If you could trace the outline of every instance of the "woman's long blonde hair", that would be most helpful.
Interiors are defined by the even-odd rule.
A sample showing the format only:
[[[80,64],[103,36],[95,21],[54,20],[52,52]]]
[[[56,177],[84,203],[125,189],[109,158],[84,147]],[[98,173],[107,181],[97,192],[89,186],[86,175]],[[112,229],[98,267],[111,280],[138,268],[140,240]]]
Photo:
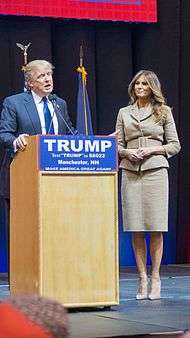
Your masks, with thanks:
[[[128,91],[130,98],[130,104],[134,104],[137,100],[137,96],[135,94],[135,84],[139,77],[142,75],[144,76],[152,92],[150,99],[150,103],[151,103],[153,109],[153,113],[155,117],[156,121],[164,121],[166,117],[166,108],[165,110],[166,101],[163,95],[160,82],[157,76],[154,72],[147,70],[141,70],[134,76],[130,84],[129,83]]]

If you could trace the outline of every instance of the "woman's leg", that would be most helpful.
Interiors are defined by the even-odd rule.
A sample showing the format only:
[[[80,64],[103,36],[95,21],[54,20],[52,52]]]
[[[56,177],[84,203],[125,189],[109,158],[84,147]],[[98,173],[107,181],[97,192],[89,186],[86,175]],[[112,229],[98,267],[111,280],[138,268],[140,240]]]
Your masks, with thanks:
[[[134,232],[133,234],[133,238],[132,242],[136,260],[137,267],[139,274],[139,287],[137,292],[136,299],[143,299],[147,298],[147,289],[148,283],[147,272],[147,268],[146,266],[147,256],[146,241],[144,237],[144,233],[142,232]]]
[[[163,252],[163,234],[160,232],[153,232],[152,234],[151,232],[150,245],[150,252],[152,263],[152,267],[151,286],[151,291],[149,295],[149,298],[153,300],[154,299],[159,299],[160,297],[161,286],[160,277],[160,268]]]

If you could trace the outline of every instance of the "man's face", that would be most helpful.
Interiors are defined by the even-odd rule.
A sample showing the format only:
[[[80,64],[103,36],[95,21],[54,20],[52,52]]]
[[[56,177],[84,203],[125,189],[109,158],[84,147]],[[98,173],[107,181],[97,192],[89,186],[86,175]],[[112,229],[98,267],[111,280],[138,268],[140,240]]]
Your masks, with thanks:
[[[53,86],[52,71],[50,67],[48,66],[39,65],[38,67],[37,65],[32,75],[32,77],[28,82],[31,90],[33,90],[38,96],[43,97],[49,95],[53,90]]]

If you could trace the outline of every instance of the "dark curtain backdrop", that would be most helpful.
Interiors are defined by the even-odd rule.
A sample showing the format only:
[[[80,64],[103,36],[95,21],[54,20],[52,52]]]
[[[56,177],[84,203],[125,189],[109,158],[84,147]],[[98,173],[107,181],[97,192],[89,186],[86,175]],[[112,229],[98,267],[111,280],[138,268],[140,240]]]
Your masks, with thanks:
[[[189,136],[190,132],[189,123],[190,119],[189,108],[189,83],[190,15],[190,0],[158,0],[158,24],[144,24],[88,21],[6,16],[0,16],[0,98],[1,102],[4,97],[23,90],[23,76],[20,70],[23,60],[22,53],[16,46],[16,42],[27,43],[32,42],[29,52],[28,61],[42,57],[52,62],[55,66],[54,76],[55,92],[67,101],[71,118],[74,124],[76,120],[77,75],[76,70],[79,63],[79,48],[82,43],[84,50],[84,62],[88,72],[88,91],[90,100],[94,130],[95,134],[108,134],[114,130],[117,114],[120,107],[127,105],[128,101],[127,88],[132,76],[140,69],[152,69],[157,73],[161,81],[164,93],[168,100],[168,104],[173,107],[173,112],[182,144],[182,153],[171,161],[170,176],[170,195],[169,232],[165,237],[164,263],[173,263],[178,262],[183,263],[190,262],[190,234],[189,230],[190,220],[189,212],[190,188],[189,174],[190,170]],[[120,214],[120,252],[121,266],[133,261],[132,251],[130,245],[130,236],[122,233],[121,226],[122,220]]]
[[[181,8],[181,28],[180,51],[180,77],[179,84],[180,82],[179,95],[179,111],[180,133],[182,148],[179,165],[179,171],[178,184],[179,188],[178,195],[178,213],[177,236],[177,256],[178,262],[186,263],[190,263],[190,111],[189,107],[190,91],[190,86],[189,82],[190,76],[190,17],[190,1],[182,1]]]

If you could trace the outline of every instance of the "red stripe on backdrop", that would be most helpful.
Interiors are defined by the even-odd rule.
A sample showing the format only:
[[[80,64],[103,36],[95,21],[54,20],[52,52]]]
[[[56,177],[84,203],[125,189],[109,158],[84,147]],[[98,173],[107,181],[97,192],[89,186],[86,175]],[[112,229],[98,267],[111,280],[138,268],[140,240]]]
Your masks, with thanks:
[[[0,14],[22,15],[33,16],[58,17],[69,18],[87,19],[104,20],[129,21],[132,22],[157,22],[157,0],[37,0],[0,0]]]

